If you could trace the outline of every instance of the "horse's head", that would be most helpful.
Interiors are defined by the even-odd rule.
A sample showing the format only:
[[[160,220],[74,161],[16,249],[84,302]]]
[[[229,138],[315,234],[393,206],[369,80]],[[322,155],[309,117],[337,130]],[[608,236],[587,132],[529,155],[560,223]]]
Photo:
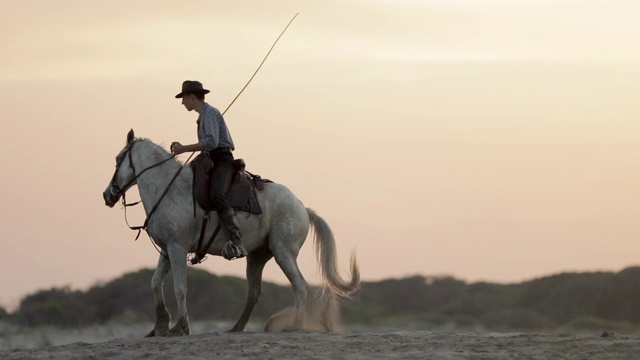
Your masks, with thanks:
[[[116,157],[116,168],[113,176],[109,184],[103,193],[103,197],[107,206],[113,207],[124,193],[136,182],[135,170],[133,166],[132,157],[131,153],[134,145],[136,142],[133,129],[131,129],[127,135],[127,142],[125,146]]]

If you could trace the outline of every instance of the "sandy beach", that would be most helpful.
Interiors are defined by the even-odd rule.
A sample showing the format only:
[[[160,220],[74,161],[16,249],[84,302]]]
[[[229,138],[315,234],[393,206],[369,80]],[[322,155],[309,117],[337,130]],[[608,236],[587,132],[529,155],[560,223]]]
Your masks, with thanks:
[[[236,333],[212,332],[177,338],[149,338],[127,337],[96,343],[78,342],[57,346],[47,346],[31,349],[12,349],[0,351],[0,358],[5,359],[183,359],[392,359],[634,359],[640,358],[640,336],[611,334],[604,337],[600,334],[587,335],[516,333],[492,333],[478,334],[472,333],[387,330],[389,331],[350,331],[325,334],[300,332],[294,333],[272,333],[254,332]]]

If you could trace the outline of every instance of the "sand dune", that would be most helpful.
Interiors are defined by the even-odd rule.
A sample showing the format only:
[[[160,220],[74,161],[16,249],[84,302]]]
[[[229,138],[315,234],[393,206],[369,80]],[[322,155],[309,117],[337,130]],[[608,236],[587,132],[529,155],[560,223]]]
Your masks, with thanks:
[[[79,342],[58,346],[47,346],[34,349],[13,349],[0,351],[0,359],[107,359],[111,360],[132,359],[311,359],[555,359],[640,359],[640,335],[611,335],[604,337],[600,334],[584,335],[556,334],[496,333],[477,334],[471,333],[412,331],[390,330],[386,331],[353,331],[330,333],[270,333],[256,332],[236,333],[212,332],[177,338],[150,338],[126,337],[98,343]]]

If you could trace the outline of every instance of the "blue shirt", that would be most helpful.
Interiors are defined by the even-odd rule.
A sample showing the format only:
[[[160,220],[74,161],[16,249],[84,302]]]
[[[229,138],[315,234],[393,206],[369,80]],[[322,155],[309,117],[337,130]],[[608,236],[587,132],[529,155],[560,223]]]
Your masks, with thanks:
[[[217,148],[228,148],[232,150],[235,149],[233,141],[224,119],[222,115],[217,108],[205,103],[202,111],[197,120],[198,126],[198,140],[204,143],[206,153]]]

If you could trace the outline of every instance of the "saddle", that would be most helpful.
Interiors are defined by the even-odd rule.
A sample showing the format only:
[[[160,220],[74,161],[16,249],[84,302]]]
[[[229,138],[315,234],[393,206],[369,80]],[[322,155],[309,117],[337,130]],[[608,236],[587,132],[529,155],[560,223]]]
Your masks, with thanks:
[[[266,183],[271,183],[272,181],[266,179],[262,179],[259,175],[252,174],[245,170],[246,165],[243,159],[238,159],[233,162],[234,171],[232,183],[226,193],[227,200],[231,206],[238,211],[242,211],[258,215],[262,213],[257,197],[257,191],[262,191]],[[194,175],[193,180],[193,196],[196,202],[206,211],[213,211],[213,203],[210,197],[210,175],[213,168],[213,163],[210,157],[202,154],[194,159],[191,164]]]

